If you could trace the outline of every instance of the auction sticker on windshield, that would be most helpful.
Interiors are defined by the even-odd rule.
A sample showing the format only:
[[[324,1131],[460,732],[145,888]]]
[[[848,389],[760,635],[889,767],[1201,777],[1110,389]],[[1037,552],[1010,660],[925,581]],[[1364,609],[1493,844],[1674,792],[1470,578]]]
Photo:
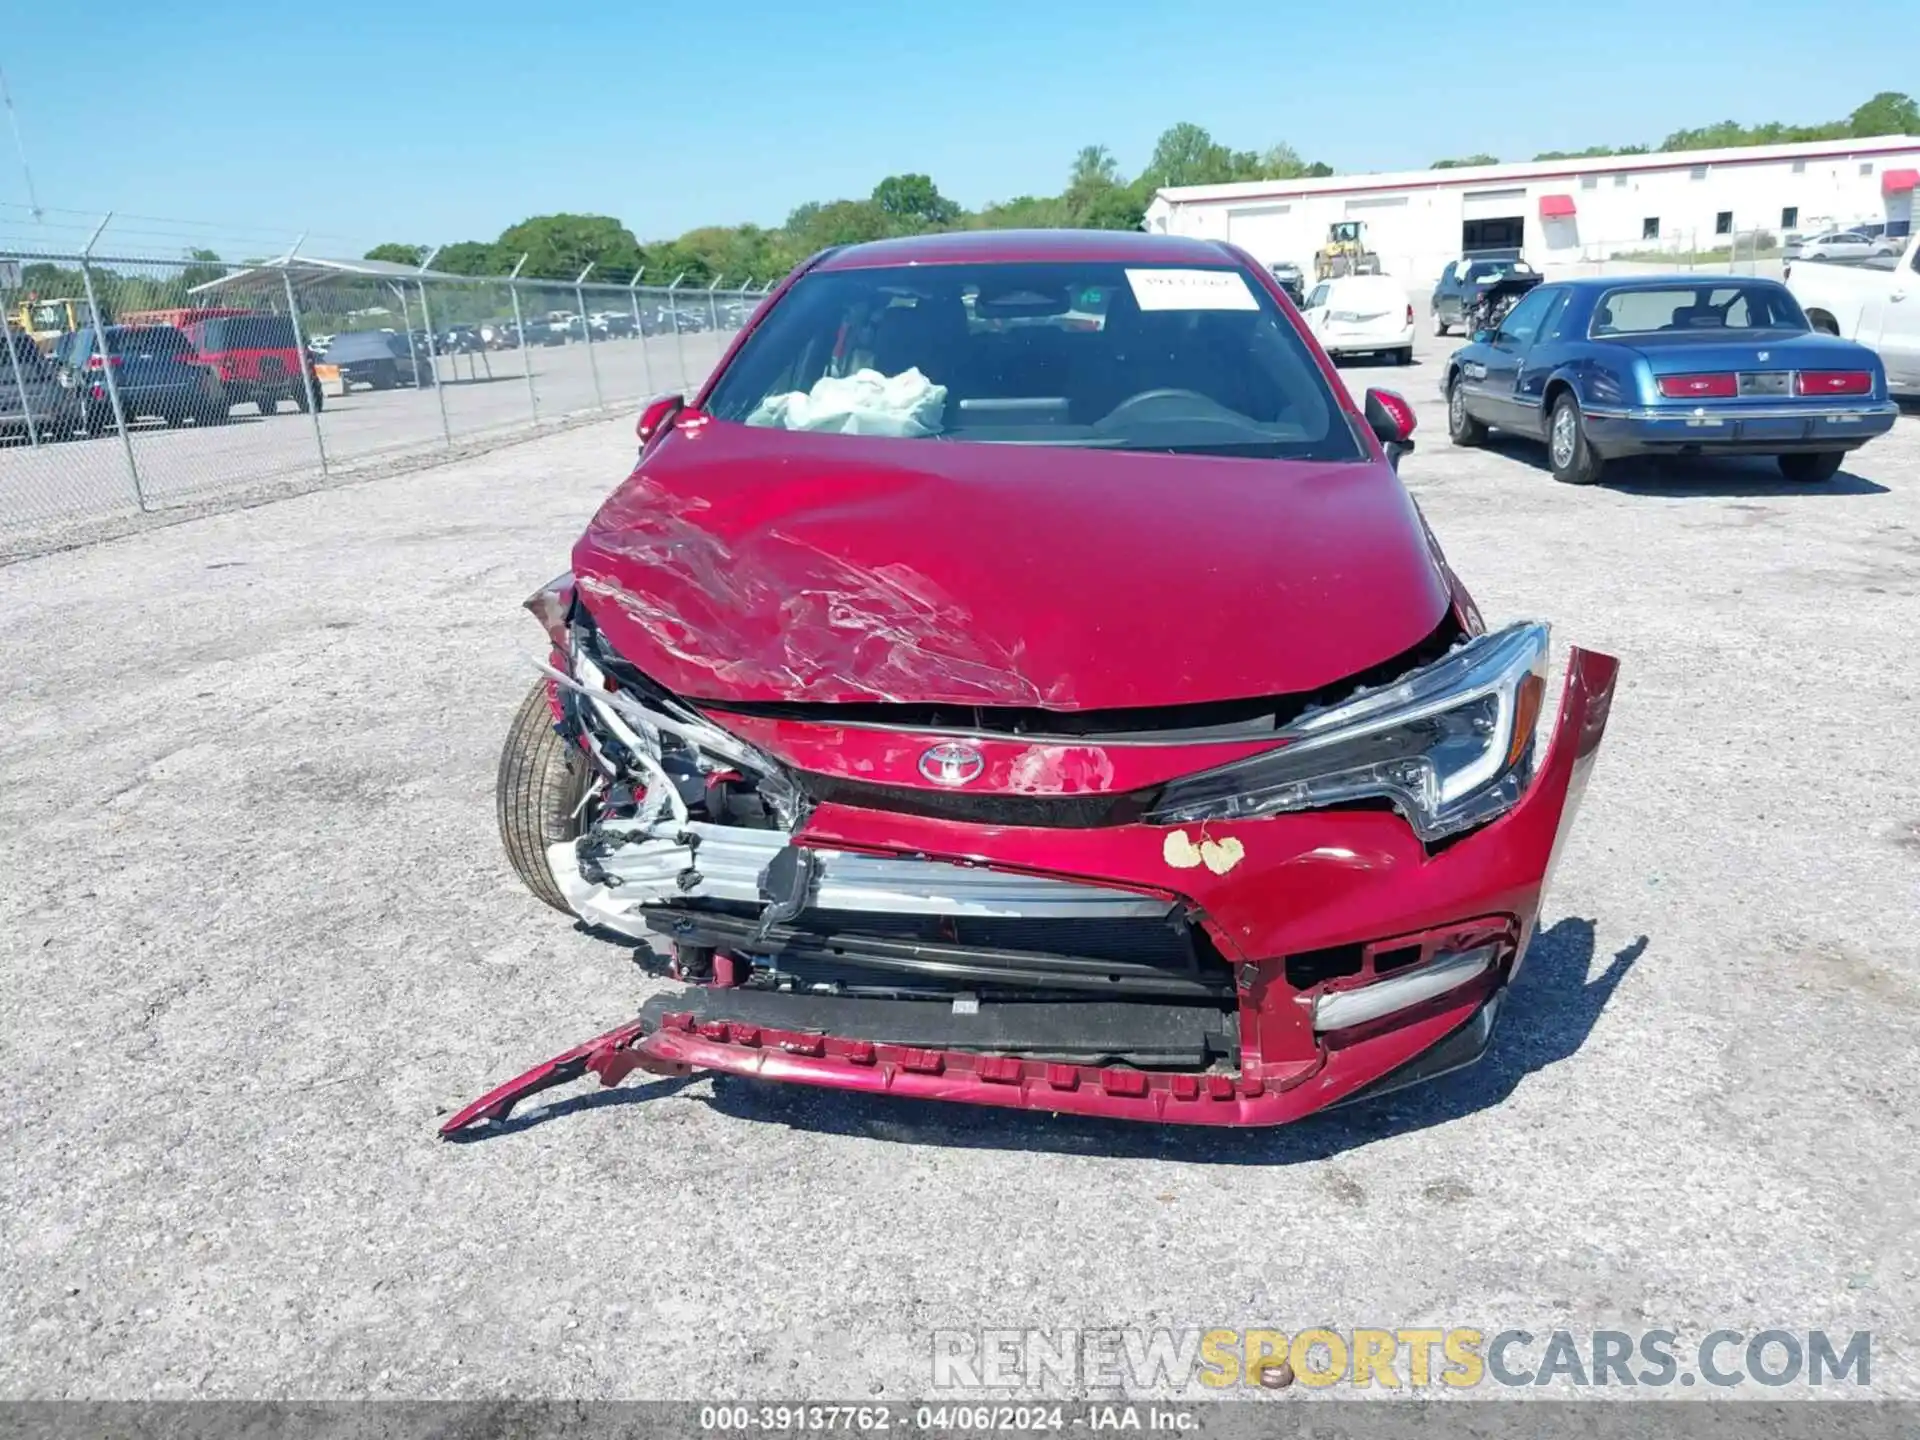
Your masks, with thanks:
[[[1256,311],[1258,303],[1241,274],[1233,270],[1129,269],[1124,272],[1140,309],[1146,311],[1219,310]]]

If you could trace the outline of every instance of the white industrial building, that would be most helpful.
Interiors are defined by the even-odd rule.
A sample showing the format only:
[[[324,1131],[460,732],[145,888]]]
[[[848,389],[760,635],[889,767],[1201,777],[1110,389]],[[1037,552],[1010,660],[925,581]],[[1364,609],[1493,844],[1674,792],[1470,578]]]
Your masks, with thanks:
[[[1363,221],[1367,246],[1381,257],[1383,270],[1416,288],[1432,283],[1449,260],[1471,250],[1519,247],[1527,259],[1550,273],[1649,251],[1676,253],[1731,248],[1735,259],[1768,257],[1770,243],[1828,228],[1868,224],[1901,235],[1911,228],[1920,173],[1920,136],[1883,137],[1570,160],[1525,162],[1408,172],[1160,189],[1147,211],[1147,230],[1231,240],[1265,263],[1292,261],[1311,274],[1312,257],[1336,221]]]

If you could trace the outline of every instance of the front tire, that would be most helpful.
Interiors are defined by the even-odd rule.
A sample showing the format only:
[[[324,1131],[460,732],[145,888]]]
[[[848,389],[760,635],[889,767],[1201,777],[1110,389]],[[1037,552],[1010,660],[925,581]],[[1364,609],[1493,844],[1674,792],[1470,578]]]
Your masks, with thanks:
[[[1591,485],[1599,479],[1604,462],[1587,440],[1578,404],[1571,394],[1564,393],[1555,401],[1548,431],[1549,460],[1554,478],[1562,483],[1577,485]]]
[[[1457,375],[1447,391],[1449,438],[1454,445],[1461,447],[1474,447],[1483,443],[1487,434],[1487,426],[1469,414],[1466,408],[1463,384]]]
[[[1822,483],[1832,479],[1839,470],[1844,460],[1844,452],[1819,452],[1815,453],[1791,453],[1778,456],[1776,460],[1778,467],[1785,478],[1796,483]]]
[[[1439,338],[1448,335],[1450,327],[1436,309],[1432,317],[1433,325],[1433,334]]]
[[[555,731],[545,680],[536,684],[515,712],[500,759],[496,786],[497,818],[502,841],[513,869],[534,896],[563,913],[572,914],[547,864],[546,846],[575,839],[584,827],[580,807],[588,781],[588,767]]]
[[[1410,366],[1413,362],[1414,354],[1412,346],[1400,347],[1394,353],[1394,363],[1400,366]]]

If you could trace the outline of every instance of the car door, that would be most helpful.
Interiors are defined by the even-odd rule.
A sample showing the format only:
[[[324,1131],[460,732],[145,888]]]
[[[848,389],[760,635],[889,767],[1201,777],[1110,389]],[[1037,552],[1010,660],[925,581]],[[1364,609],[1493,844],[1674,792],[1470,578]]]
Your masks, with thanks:
[[[1485,372],[1480,391],[1481,403],[1475,407],[1485,420],[1495,425],[1529,432],[1537,430],[1537,412],[1530,417],[1517,396],[1521,366],[1549,306],[1564,292],[1561,288],[1544,286],[1531,291],[1515,305],[1483,348]]]
[[[1565,287],[1541,287],[1534,295],[1550,293],[1552,297],[1543,311],[1532,341],[1520,357],[1512,401],[1515,409],[1514,428],[1539,433],[1544,431],[1543,399],[1547,382],[1566,356],[1568,342],[1574,337],[1562,333],[1562,324],[1568,315],[1572,292]]]
[[[1324,329],[1327,309],[1332,289],[1331,283],[1322,281],[1308,295],[1300,308],[1310,330],[1319,338]]]
[[[1434,317],[1445,323],[1454,323],[1457,318],[1457,304],[1453,293],[1460,262],[1452,261],[1445,267],[1433,293],[1431,307]]]
[[[1894,271],[1878,305],[1877,336],[1866,329],[1864,312],[1861,338],[1878,350],[1887,372],[1890,387],[1902,393],[1920,393],[1920,245],[1915,245],[1911,253]]]

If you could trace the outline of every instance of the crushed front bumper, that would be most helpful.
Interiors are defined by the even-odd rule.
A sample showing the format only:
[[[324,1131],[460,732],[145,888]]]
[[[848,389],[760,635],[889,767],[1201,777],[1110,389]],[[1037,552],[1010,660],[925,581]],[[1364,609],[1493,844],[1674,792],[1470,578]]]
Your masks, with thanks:
[[[653,998],[636,1020],[491,1091],[447,1120],[443,1135],[505,1116],[526,1097],[590,1073],[613,1085],[636,1068],[671,1075],[706,1070],[848,1090],[1119,1118],[1220,1125],[1271,1125],[1446,1072],[1473,1061],[1488,1045],[1501,1000],[1522,958],[1608,719],[1618,664],[1610,656],[1573,650],[1553,735],[1525,795],[1500,819],[1432,851],[1390,810],[1334,809],[1207,825],[1199,839],[1232,863],[1190,862],[1167,828],[1138,824],[1072,829],[980,825],[824,803],[790,847],[813,852],[813,901],[873,914],[1132,923],[1157,917],[1200,928],[1220,966],[1178,979],[1226,985],[1211,1013],[1195,994],[1150,993],[1121,1004],[1077,994],[1070,966],[1049,978],[1050,995],[1025,1006],[861,1000],[740,988],[724,965],[714,985]],[[558,878],[587,919],[632,934],[671,929],[673,891],[711,901],[759,898],[759,851],[790,848],[778,831],[748,840],[695,827],[691,855],[608,853],[598,882],[578,871]],[[1314,1019],[1325,998],[1414,981],[1467,954],[1486,957],[1459,982],[1424,993],[1420,1001],[1331,1030]],[[912,937],[899,943],[916,963],[942,948]],[[1225,1014],[1227,1056],[1201,1016]],[[1315,970],[1326,957],[1351,957],[1352,965]]]

